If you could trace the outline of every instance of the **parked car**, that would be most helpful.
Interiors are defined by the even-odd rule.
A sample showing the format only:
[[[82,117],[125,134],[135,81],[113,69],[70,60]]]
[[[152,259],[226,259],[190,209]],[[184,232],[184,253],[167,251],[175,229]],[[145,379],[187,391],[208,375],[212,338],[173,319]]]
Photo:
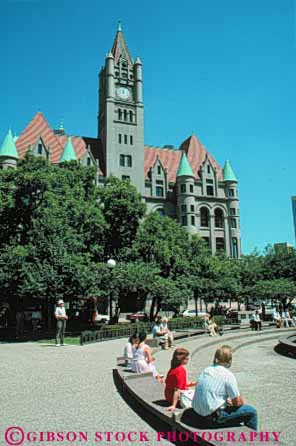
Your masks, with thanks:
[[[186,317],[196,317],[196,313],[195,309],[191,309],[193,310],[185,310],[182,314],[181,312],[181,316]],[[198,311],[197,316],[202,317],[206,316],[208,313],[203,312],[199,312]]]
[[[110,316],[105,314],[101,314],[97,313],[96,315],[95,322],[102,323],[108,323],[110,320]]]
[[[134,321],[143,321],[143,322],[148,320],[147,314],[144,312],[135,312],[137,313],[129,314],[126,317],[127,320]]]

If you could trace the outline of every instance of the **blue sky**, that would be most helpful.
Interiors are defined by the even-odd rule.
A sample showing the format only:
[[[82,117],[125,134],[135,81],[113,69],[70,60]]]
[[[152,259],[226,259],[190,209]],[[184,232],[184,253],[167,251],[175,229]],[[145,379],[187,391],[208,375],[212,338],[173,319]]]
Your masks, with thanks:
[[[256,247],[262,249],[269,243],[286,241],[295,244],[292,216],[291,196],[296,194],[295,170],[296,164],[296,71],[295,50],[296,44],[295,5],[293,0],[249,0],[245,2],[234,0],[187,0],[183,2],[161,1],[122,1],[104,2],[97,0],[0,0],[0,20],[1,38],[0,103],[2,107],[0,122],[0,139],[3,139],[9,125],[17,135],[40,109],[55,128],[63,117],[66,131],[71,134],[96,136],[97,96],[97,74],[114,39],[118,19],[122,20],[124,33],[132,55],[141,57],[143,63],[145,114],[145,143],[155,145],[173,144],[177,148],[193,131],[221,165],[228,158],[239,181],[243,253],[248,253]]]

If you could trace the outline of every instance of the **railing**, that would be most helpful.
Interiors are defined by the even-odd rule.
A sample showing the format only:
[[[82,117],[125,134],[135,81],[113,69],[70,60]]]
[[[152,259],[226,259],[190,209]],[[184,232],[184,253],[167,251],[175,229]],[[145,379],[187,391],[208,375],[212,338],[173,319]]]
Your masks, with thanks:
[[[81,333],[80,338],[80,345],[96,342],[101,342],[107,340],[125,337],[128,337],[136,333],[146,332],[147,333],[151,333],[153,324],[149,322],[145,323],[133,323],[121,325],[109,326],[104,326],[98,331],[92,331],[88,330]],[[203,328],[203,319],[196,317],[198,318],[190,318],[174,320],[169,321],[169,326],[170,330],[174,331]],[[219,326],[220,321],[217,320]]]

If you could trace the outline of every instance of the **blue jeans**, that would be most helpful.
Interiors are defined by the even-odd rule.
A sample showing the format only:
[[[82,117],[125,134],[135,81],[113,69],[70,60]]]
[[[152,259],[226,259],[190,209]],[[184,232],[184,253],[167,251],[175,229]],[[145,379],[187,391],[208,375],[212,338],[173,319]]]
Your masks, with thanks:
[[[248,405],[243,405],[239,407],[228,406],[223,409],[218,409],[217,414],[213,419],[213,423],[215,426],[220,428],[225,427],[232,427],[239,426],[242,422],[248,427],[255,431],[259,430],[258,429],[258,420],[257,411],[255,407]]]

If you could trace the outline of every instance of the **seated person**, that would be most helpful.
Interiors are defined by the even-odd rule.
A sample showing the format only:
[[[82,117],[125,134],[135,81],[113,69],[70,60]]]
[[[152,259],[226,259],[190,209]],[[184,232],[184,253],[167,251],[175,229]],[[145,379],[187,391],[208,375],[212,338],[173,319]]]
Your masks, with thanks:
[[[136,334],[133,334],[128,340],[127,344],[125,345],[123,355],[126,359],[126,364],[127,366],[130,365],[133,358],[133,347],[135,347],[137,339],[138,339]]]
[[[252,314],[251,324],[252,330],[254,330],[259,331],[257,330],[262,330],[262,323],[260,317],[259,312],[257,309],[253,315]]]
[[[168,318],[166,317],[162,317],[161,322],[161,328],[162,332],[166,333],[168,337],[168,347],[172,347],[173,345],[174,338],[173,337],[173,333],[169,330],[168,325]]]
[[[167,401],[170,405],[167,410],[171,412],[175,410],[179,401],[180,403],[181,393],[189,389],[188,388],[196,385],[196,382],[187,382],[187,373],[185,367],[188,363],[189,359],[189,351],[184,348],[178,348],[174,351],[171,363],[171,367],[167,375],[165,382],[165,397]],[[191,395],[187,394],[187,398],[193,397],[193,391]]]
[[[277,306],[273,311],[273,320],[275,321],[276,325],[277,328],[281,328],[283,323],[280,312],[279,313],[279,309]]]
[[[209,315],[206,315],[204,318],[204,327],[206,332],[209,333],[210,336],[215,336],[217,334],[216,331],[216,327],[217,327],[216,323],[211,322],[210,318],[209,320]]]
[[[283,310],[281,317],[282,316],[283,323],[284,323],[286,327],[292,326],[295,327],[295,323],[293,319],[294,318],[291,318],[290,314],[287,308],[284,312]]]
[[[214,358],[214,363],[203,371],[199,377],[192,404],[193,411],[198,415],[200,422],[203,428],[219,428],[240,426],[243,422],[248,428],[258,431],[258,426],[257,411],[255,407],[245,404],[239,392],[237,382],[235,377],[229,369],[232,363],[232,352],[231,347],[224,345],[216,350]]]
[[[157,371],[154,363],[155,359],[152,355],[150,347],[145,343],[147,337],[146,333],[141,333],[137,339],[133,348],[133,358],[131,364],[131,368],[133,372],[140,374],[152,372],[154,378],[161,381],[162,377]]]
[[[159,339],[159,342],[162,347],[162,348],[167,349],[168,343],[168,333],[164,330],[163,329],[161,323],[162,318],[159,316],[156,321],[153,327],[152,332],[153,338],[158,339]]]

